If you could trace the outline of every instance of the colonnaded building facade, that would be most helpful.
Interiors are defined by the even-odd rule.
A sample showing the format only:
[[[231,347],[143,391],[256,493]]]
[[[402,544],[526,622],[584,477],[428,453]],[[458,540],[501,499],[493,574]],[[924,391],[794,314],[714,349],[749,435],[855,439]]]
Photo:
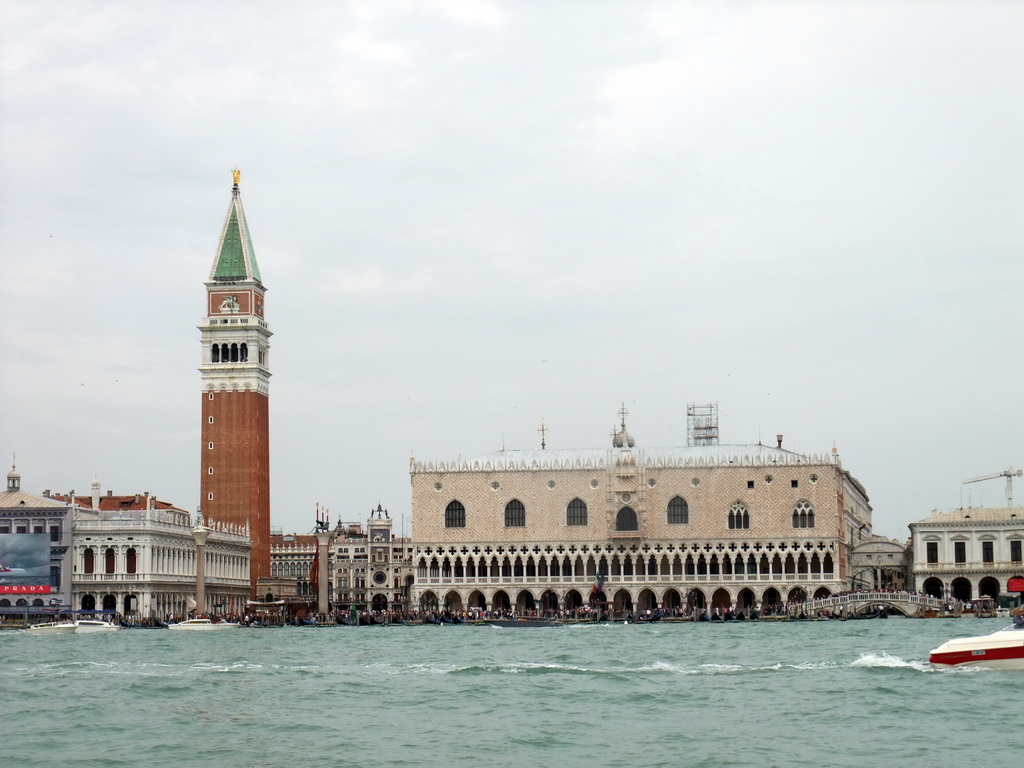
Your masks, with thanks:
[[[147,493],[123,496],[100,492],[99,480],[93,480],[91,496],[53,494],[52,498],[72,506],[73,541],[69,558],[72,574],[71,604],[75,609],[116,611],[124,615],[144,619],[186,614],[193,610],[200,614],[242,614],[249,596],[250,550],[249,530],[234,524],[198,517],[194,523],[191,514]],[[203,578],[202,605],[197,605],[197,578]]]
[[[424,609],[545,611],[578,609],[592,601],[613,607],[617,613],[661,608],[679,611],[728,609],[743,611],[832,594],[849,588],[849,551],[871,535],[871,506],[863,486],[844,468],[836,451],[815,455],[795,453],[779,446],[698,444],[684,447],[638,449],[623,420],[610,449],[505,450],[466,460],[431,462],[411,460],[413,565],[417,568],[411,603]]]
[[[1010,587],[1012,579],[1024,579],[1024,507],[1002,508],[961,508],[946,512],[935,510],[929,517],[910,523],[912,538],[914,588],[935,597],[970,602],[982,597],[1007,598],[1020,594]]]

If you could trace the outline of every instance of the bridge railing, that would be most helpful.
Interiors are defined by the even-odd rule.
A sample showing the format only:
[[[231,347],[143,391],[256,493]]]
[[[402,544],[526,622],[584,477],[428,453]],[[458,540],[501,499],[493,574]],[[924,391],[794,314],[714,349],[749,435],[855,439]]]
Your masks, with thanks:
[[[872,603],[886,603],[911,604],[931,608],[939,608],[943,606],[943,601],[932,596],[909,592],[875,591],[866,591],[839,595],[807,601],[802,605],[805,611],[816,611],[827,608],[845,607],[857,604]]]

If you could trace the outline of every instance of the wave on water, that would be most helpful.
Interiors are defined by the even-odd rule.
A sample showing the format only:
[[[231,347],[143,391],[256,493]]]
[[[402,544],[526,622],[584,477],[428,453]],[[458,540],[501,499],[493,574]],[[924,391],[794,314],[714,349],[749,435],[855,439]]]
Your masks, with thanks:
[[[850,663],[850,668],[889,668],[910,669],[921,672],[931,672],[936,670],[929,662],[917,661],[906,661],[884,651],[880,653],[864,653],[856,660]]]

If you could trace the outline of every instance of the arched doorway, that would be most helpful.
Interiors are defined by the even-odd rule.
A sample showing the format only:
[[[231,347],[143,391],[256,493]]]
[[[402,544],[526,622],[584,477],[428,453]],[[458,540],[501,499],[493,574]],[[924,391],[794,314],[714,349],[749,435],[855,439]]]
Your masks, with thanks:
[[[582,607],[583,601],[581,594],[577,590],[573,589],[567,592],[565,598],[565,605],[567,610],[576,610]]]
[[[463,602],[461,594],[454,590],[450,590],[445,596],[445,606],[447,610],[455,612],[461,612],[463,609]]]
[[[969,580],[963,577],[958,577],[951,582],[951,596],[955,599],[964,602],[969,602],[973,599],[972,594],[972,586]]]
[[[124,597],[123,606],[124,606],[123,611],[126,615],[134,614],[138,609],[138,597],[134,595],[128,595]]]
[[[117,607],[117,601],[116,596],[108,594],[103,597],[102,606],[104,611],[116,611]]]
[[[769,615],[777,611],[781,610],[782,604],[781,594],[773,587],[765,590],[762,596],[762,604],[763,612]]]
[[[86,611],[96,611],[96,599],[94,595],[84,595],[80,601],[81,610]]]
[[[728,591],[724,588],[717,588],[712,595],[712,612],[717,612],[724,615],[732,606],[732,598]]]
[[[658,604],[657,598],[653,591],[649,589],[645,589],[640,592],[637,602],[639,611],[645,613],[649,611],[653,612],[659,607]]]
[[[791,603],[804,603],[807,599],[806,591],[800,587],[794,587],[788,592],[787,601]]]
[[[372,597],[371,604],[371,609],[376,612],[386,611],[388,606],[388,601],[386,596],[382,594],[377,594]]]
[[[486,608],[486,600],[482,592],[475,590],[469,596],[468,604],[470,609],[483,610]]]
[[[706,606],[706,597],[702,590],[694,588],[687,594],[687,609],[691,612],[695,610],[699,612],[705,610]]]
[[[491,605],[492,610],[499,611],[507,611],[511,609],[511,602],[508,594],[504,590],[499,590],[492,596]]]
[[[664,593],[663,602],[665,608],[672,611],[676,611],[682,607],[682,598],[677,589],[670,588]]]
[[[546,590],[541,597],[541,609],[544,611],[549,611],[553,612],[558,611],[559,603],[557,594],[552,590]]]
[[[633,612],[633,604],[632,597],[628,591],[624,589],[620,589],[613,595],[613,601],[614,611],[619,614],[629,614]]]
[[[1000,592],[1000,586],[998,580],[992,577],[984,577],[979,583],[979,597],[986,596],[994,599],[998,599]]]
[[[516,611],[521,614],[526,613],[532,613],[536,611],[537,607],[535,599],[531,592],[527,590],[523,590],[518,593],[516,600]]]
[[[749,588],[744,588],[737,594],[737,600],[736,611],[738,615],[744,618],[751,618],[756,604],[756,598],[754,592]]]
[[[934,598],[943,599],[944,597],[944,592],[943,583],[939,577],[930,577],[924,581],[922,585],[924,593]]]
[[[429,590],[422,593],[419,599],[420,609],[424,611],[435,612],[438,610],[438,596],[432,591]]]
[[[814,599],[823,599],[827,598],[831,596],[831,592],[828,588],[824,587],[819,587],[814,593]]]

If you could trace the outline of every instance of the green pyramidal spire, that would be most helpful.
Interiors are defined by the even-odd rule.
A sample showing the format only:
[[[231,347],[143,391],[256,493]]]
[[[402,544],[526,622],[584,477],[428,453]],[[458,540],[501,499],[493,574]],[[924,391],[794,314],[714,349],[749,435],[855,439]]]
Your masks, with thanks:
[[[216,257],[211,275],[211,282],[233,282],[252,280],[261,283],[261,278],[240,197],[239,183],[240,171],[233,171],[234,181],[231,200],[223,229],[221,234]]]

